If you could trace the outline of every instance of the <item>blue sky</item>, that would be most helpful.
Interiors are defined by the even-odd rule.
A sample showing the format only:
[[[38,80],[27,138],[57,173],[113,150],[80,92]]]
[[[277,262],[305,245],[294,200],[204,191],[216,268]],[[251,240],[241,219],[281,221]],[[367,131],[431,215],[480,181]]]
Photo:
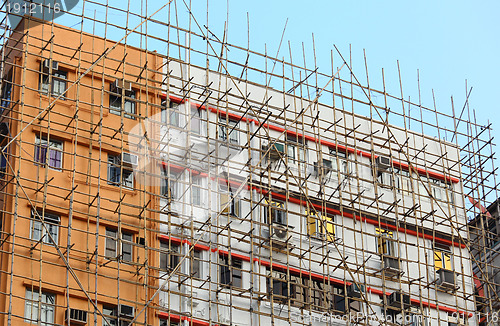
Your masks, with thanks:
[[[316,61],[320,71],[331,72],[331,52],[334,43],[347,58],[351,44],[353,71],[364,84],[366,79],[363,50],[366,51],[371,87],[382,89],[381,71],[383,67],[388,93],[400,95],[397,59],[400,65],[404,96],[418,103],[417,68],[420,73],[422,105],[433,107],[432,89],[434,92],[438,111],[451,113],[450,98],[453,94],[456,113],[461,112],[466,96],[465,79],[469,88],[473,87],[469,100],[470,108],[476,110],[477,121],[484,125],[492,123],[496,142],[500,137],[500,124],[496,86],[500,73],[500,66],[497,61],[500,45],[498,34],[500,30],[500,1],[494,1],[328,1],[324,0],[308,2],[300,1],[227,1],[209,0],[208,25],[214,34],[222,39],[224,23],[228,18],[228,41],[233,44],[247,47],[247,12],[250,20],[250,47],[255,51],[264,52],[266,48],[270,55],[276,55],[285,23],[288,19],[284,40],[279,56],[289,61],[288,40],[291,44],[294,60],[303,60],[302,47],[303,41],[308,68],[314,67],[313,57],[312,34],[314,34]],[[207,0],[192,0],[193,12],[200,24],[206,24]],[[189,22],[186,8],[182,0],[176,0],[180,25],[187,27]],[[147,11],[151,14],[167,2],[148,0]],[[122,23],[127,19],[123,13],[109,12],[108,18]],[[71,26],[78,23],[77,17],[64,16],[58,22]],[[145,13],[146,1],[130,1],[132,9],[140,10],[141,2]],[[156,19],[168,20],[168,10],[164,9],[156,15]],[[127,1],[109,0],[110,6],[128,6]],[[124,36],[118,32],[109,30],[107,36],[116,40]],[[94,9],[86,2],[86,15],[92,16]],[[97,9],[96,16],[104,18],[103,7]],[[339,58],[335,56],[334,66],[341,66]],[[131,18],[129,26],[134,28],[137,21]],[[81,13],[82,2],[73,11]],[[192,29],[198,31],[193,22]]]

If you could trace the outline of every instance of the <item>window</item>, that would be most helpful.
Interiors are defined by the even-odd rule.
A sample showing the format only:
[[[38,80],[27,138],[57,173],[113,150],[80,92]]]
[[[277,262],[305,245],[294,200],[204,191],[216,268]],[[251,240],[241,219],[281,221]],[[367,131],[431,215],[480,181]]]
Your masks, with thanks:
[[[162,123],[177,127],[181,127],[180,116],[180,109],[179,104],[171,101],[168,102],[168,108],[165,100],[164,104],[164,108],[162,110],[161,115]]]
[[[3,178],[5,173],[7,170],[7,160],[9,153],[8,154],[8,149],[7,147],[3,147],[0,151],[0,178]]]
[[[234,258],[231,259],[231,264],[229,264],[229,260],[228,256],[220,256],[220,283],[223,284],[230,285],[228,286],[242,287],[242,261]]]
[[[52,69],[52,73],[46,66],[47,59],[42,63],[39,83],[39,88],[40,92],[47,95],[49,93],[54,96],[58,96],[62,94],[66,91],[67,85],[67,72],[56,69]],[[52,63],[53,67],[58,66],[55,61],[50,60],[49,62]],[[60,97],[64,99],[64,96]]]
[[[394,183],[393,182],[392,168],[388,168],[383,170],[379,169],[376,170],[377,176],[377,181],[379,185],[390,187],[393,187]]]
[[[2,87],[0,97],[1,98],[0,105],[0,113],[1,113],[6,109],[10,108],[12,92],[12,71],[10,71],[2,81]]]
[[[453,270],[452,267],[452,256],[451,252],[445,250],[439,249],[435,249],[434,252],[434,261],[436,270],[443,269],[449,270]]]
[[[192,277],[200,279],[203,277],[202,273],[203,251],[195,249],[194,248],[191,252],[191,273]]]
[[[35,148],[34,159],[36,163],[45,164],[52,168],[57,169],[62,169],[63,143],[59,141],[52,139],[47,140],[47,137],[39,137],[37,136],[35,140]]]
[[[315,237],[323,239],[327,239],[329,241],[335,241],[335,229],[334,218],[329,216],[325,216],[318,211],[310,210],[307,215],[308,215],[308,223],[309,235]]]
[[[41,293],[37,290],[33,291],[26,288],[25,314],[24,315],[26,324],[27,323],[37,324],[40,323],[39,325],[54,325],[55,305],[55,295],[45,292],[41,292]]]
[[[287,136],[286,149],[286,153],[289,159],[288,163],[298,164],[302,164],[306,162],[306,153],[304,143],[304,139],[291,136]]]
[[[220,205],[221,213],[236,217],[241,217],[241,202],[240,198],[234,196],[231,186],[229,184],[225,185],[221,184],[219,189],[220,191]]]
[[[31,237],[32,241],[40,241],[44,243],[58,245],[58,239],[60,219],[59,216],[54,215],[46,213],[43,215],[39,211],[37,215],[33,210],[32,214]],[[40,218],[42,216],[46,227],[44,227]],[[54,244],[50,238],[51,236],[54,242]]]
[[[160,269],[170,271],[176,268],[180,261],[181,255],[181,247],[178,245],[170,242],[160,241]]]
[[[225,116],[220,116],[219,119],[219,139],[226,141],[233,144],[239,144],[239,138],[238,123],[239,122],[228,119],[227,120]]]
[[[398,256],[396,249],[398,244],[394,241],[393,236],[393,232],[391,231],[386,230],[378,228],[376,228],[377,242],[377,251],[380,255],[396,257]]]
[[[268,292],[270,296],[273,295],[274,297],[274,301],[287,301],[289,297],[292,299],[296,297],[295,292],[296,292],[295,288],[295,284],[288,282],[287,278],[287,274],[282,272],[272,270],[269,274],[267,278],[267,282]]]
[[[446,182],[438,179],[430,178],[432,191],[432,194],[435,199],[441,201],[453,203],[454,202],[452,184],[449,184]]]
[[[406,170],[395,168],[394,167],[394,171],[396,179],[396,183],[398,191],[398,192],[411,193],[412,189],[412,184],[410,172]]]
[[[112,259],[119,259],[125,262],[133,262],[133,235],[125,232],[121,232],[121,239],[118,238],[118,233],[115,229],[106,228],[105,251],[105,257]],[[118,256],[118,252],[120,252],[120,256]]]
[[[172,200],[179,199],[179,184],[178,182],[179,176],[178,174],[171,171],[169,175],[168,171],[168,167],[164,166],[162,166],[162,171],[163,177],[161,187],[161,195],[171,199]]]
[[[309,276],[304,276],[289,272],[289,276],[285,271],[268,270],[267,285],[269,297],[273,296],[273,301],[286,301],[290,300],[291,305],[307,309],[310,306],[313,310],[322,311],[328,311],[334,314],[340,314],[345,313],[345,300],[344,287],[329,284],[322,279],[309,278]]]
[[[128,188],[133,188],[134,184],[133,167],[137,165],[137,156],[123,152],[122,156],[108,155],[108,183],[117,186],[122,185]]]
[[[110,86],[109,104],[110,112],[117,115],[121,115],[121,112],[124,111],[124,115],[125,117],[134,119],[135,109],[135,100],[136,94],[134,90],[132,90],[132,82],[122,79],[116,79]]]
[[[118,318],[117,307],[105,306],[103,306],[102,311],[105,321],[103,321],[103,325],[109,325],[107,324],[114,326],[119,325],[118,322]]]
[[[160,326],[179,326],[179,322],[175,321],[162,320],[161,318],[160,322]]]
[[[203,202],[203,198],[202,198],[204,194],[203,187],[203,178],[199,175],[194,175],[192,172],[191,177],[191,202],[192,204],[197,206],[201,206]]]
[[[330,159],[333,172],[334,171],[339,171],[341,175],[348,175],[348,170],[347,153],[339,151],[335,148],[331,148],[329,149]]]
[[[190,120],[191,128],[191,132],[198,135],[202,135],[205,133],[204,114],[203,116],[204,111],[194,106],[191,106],[191,113]]]
[[[265,204],[264,211],[264,215],[265,223],[277,223],[283,225],[287,225],[287,220],[286,215],[285,206],[283,202],[276,201],[272,201],[268,202],[265,198],[264,202]],[[270,213],[271,219],[268,218]]]

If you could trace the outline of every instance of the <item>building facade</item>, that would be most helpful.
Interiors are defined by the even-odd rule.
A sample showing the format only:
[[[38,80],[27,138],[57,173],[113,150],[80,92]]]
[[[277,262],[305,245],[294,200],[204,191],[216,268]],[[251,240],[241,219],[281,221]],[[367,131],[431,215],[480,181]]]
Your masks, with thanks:
[[[343,105],[350,96],[331,90],[332,104],[319,102],[323,89],[304,95],[299,84],[282,91],[229,74],[223,61],[218,72],[167,56],[55,24],[24,18],[3,45],[2,119],[3,173],[2,186],[1,323],[8,325],[29,324],[56,325],[303,325],[393,324],[404,325],[476,325],[473,270],[467,239],[467,223],[460,162],[460,149],[456,144],[388,123],[375,116],[363,116]],[[381,109],[369,100],[361,105]]]

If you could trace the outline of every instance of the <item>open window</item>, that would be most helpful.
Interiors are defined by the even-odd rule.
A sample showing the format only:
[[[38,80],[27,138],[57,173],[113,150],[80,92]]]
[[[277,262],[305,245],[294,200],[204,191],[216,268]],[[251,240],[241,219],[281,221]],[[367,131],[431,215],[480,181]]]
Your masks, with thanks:
[[[329,241],[335,241],[335,229],[334,218],[311,208],[307,213],[308,219],[308,224],[309,236],[320,239],[325,239]]]
[[[161,195],[173,200],[179,199],[179,181],[180,175],[171,170],[169,174],[168,170],[168,166],[162,165],[162,170],[161,191],[160,189]]]
[[[284,202],[273,200],[269,201],[266,199],[264,199],[264,219],[266,224],[272,224],[276,223],[282,225],[287,225],[287,220],[285,204]]]
[[[59,69],[59,64],[57,61],[50,59],[46,59],[41,62],[40,70],[39,89],[41,93],[46,95],[50,94],[56,97],[65,93],[67,86],[67,72]],[[60,98],[64,99],[64,95]]]
[[[225,115],[221,115],[220,117],[219,115],[219,138],[220,140],[229,142],[231,144],[235,144],[235,145],[239,144],[239,138],[238,121],[235,121],[228,118],[227,119]]]
[[[453,270],[452,265],[452,253],[448,250],[438,248],[434,248],[434,263],[436,270],[443,269],[451,271]]]
[[[337,171],[339,172],[341,176],[347,176],[349,173],[347,157],[347,153],[338,149],[339,148],[329,148],[329,160],[331,164],[332,171]]]
[[[393,231],[391,231],[379,228],[376,228],[377,244],[377,252],[382,256],[398,257],[399,254],[397,248],[398,250],[397,242],[395,241]]]
[[[109,107],[110,113],[117,115],[121,115],[122,111],[124,112],[124,117],[132,119],[135,119],[136,111],[136,92],[132,88],[131,82],[118,79],[110,85],[109,103]]]
[[[178,103],[171,101],[164,101],[162,102],[162,106],[161,117],[162,123],[172,126],[177,127],[181,127],[181,117],[180,106]]]
[[[43,214],[40,210],[36,212],[32,210],[31,240],[35,241],[39,241],[48,244],[58,244],[59,231],[60,223],[60,217],[56,215],[47,213]]]
[[[219,260],[220,264],[219,268],[220,272],[220,283],[225,285],[237,287],[242,287],[242,261],[233,257],[232,256],[230,260],[228,256],[223,256],[221,255]]]
[[[181,246],[178,244],[166,241],[160,241],[160,269],[167,271],[171,271],[176,268],[179,263],[181,259]]]
[[[63,142],[52,138],[50,139],[44,136],[40,137],[36,135],[35,142],[35,147],[34,160],[36,163],[45,164],[54,169],[62,170],[63,146]]]
[[[219,191],[220,205],[221,213],[229,215],[235,217],[241,217],[241,199],[235,195],[231,186],[229,182],[219,185]]]
[[[127,153],[123,153],[120,155],[116,155],[108,154],[108,183],[117,186],[121,185],[128,188],[134,188],[134,168],[137,164],[138,159],[136,155],[131,154]]]

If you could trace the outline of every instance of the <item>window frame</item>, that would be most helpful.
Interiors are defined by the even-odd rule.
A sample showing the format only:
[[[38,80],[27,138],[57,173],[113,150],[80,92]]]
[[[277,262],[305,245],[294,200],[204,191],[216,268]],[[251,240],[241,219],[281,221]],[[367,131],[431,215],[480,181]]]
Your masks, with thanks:
[[[225,184],[219,184],[219,204],[220,210],[222,214],[226,214],[233,217],[240,218],[242,209],[241,207],[242,203],[241,199],[237,196],[234,195],[231,187],[229,183]],[[224,210],[223,208],[229,202],[229,204]]]
[[[179,188],[180,184],[179,182],[180,174],[173,171],[172,170],[168,171],[168,167],[163,165],[161,171],[162,169],[162,182],[160,191],[161,195],[173,200],[179,199],[179,195],[180,193]]]
[[[349,172],[348,157],[348,153],[343,151],[340,151],[336,148],[329,147],[329,152],[328,154],[330,159],[332,172],[333,171],[334,171],[338,173],[342,176],[348,176]],[[339,165],[342,166],[342,169],[339,168]]]
[[[239,259],[233,257],[229,258],[229,255],[219,255],[219,272],[220,284],[222,284],[231,287],[235,287],[242,288],[242,280],[243,260]]]
[[[189,117],[190,125],[190,130],[193,135],[198,136],[204,136],[206,133],[206,118],[204,113],[205,111],[193,104],[191,104],[190,107]]]
[[[109,100],[108,105],[110,113],[116,115],[121,116],[123,110],[123,116],[130,119],[135,120],[137,112],[137,93],[135,89],[129,90],[116,89],[121,92],[119,94],[113,90],[113,84],[110,84],[109,96]]]
[[[160,241],[160,249],[159,266],[160,270],[167,271],[171,271],[175,269],[180,262],[181,256],[181,245],[170,241]]]
[[[203,256],[204,251],[199,249],[193,248],[190,255],[191,255],[191,262],[190,267],[191,271],[191,275],[193,278],[202,279],[204,275],[203,274]]]
[[[63,141],[52,138],[46,136],[42,136],[36,135],[35,141],[35,145],[34,160],[35,164],[45,165],[52,169],[60,171],[63,169],[64,143]],[[57,159],[52,160],[52,152],[59,153],[61,159],[57,160]],[[54,164],[52,163],[58,163],[58,166]]]
[[[180,103],[175,102],[171,100],[167,101],[164,101],[161,111],[161,121],[163,124],[179,128],[181,128],[181,120]]]
[[[54,324],[55,317],[56,303],[56,295],[52,293],[43,291],[33,290],[29,288],[26,288],[25,298],[24,319],[24,323],[37,324],[40,322],[41,325],[50,325]],[[37,319],[40,312],[40,320]],[[51,316],[46,314],[51,313]],[[36,316],[36,319],[31,318]],[[40,299],[40,295],[42,296]],[[33,313],[35,310],[35,314]]]
[[[108,184],[115,186],[122,186],[129,189],[134,189],[134,169],[135,163],[123,162],[123,155],[127,155],[138,157],[134,154],[122,152],[121,155],[116,155],[108,153],[107,169],[108,173],[107,176],[107,180]],[[115,181],[116,178],[119,178],[119,180]]]
[[[229,142],[231,144],[235,145],[239,145],[240,141],[239,130],[239,122],[232,119],[223,114],[219,116],[219,139],[225,142]]]
[[[264,199],[264,223],[269,224],[276,223],[284,226],[288,226],[288,221],[286,209],[286,203],[282,201],[272,200],[268,201],[267,199]],[[273,215],[272,216],[272,220],[269,219],[269,214]]]
[[[32,216],[30,228],[30,239],[33,241],[42,242],[45,244],[54,245],[58,245],[59,231],[61,221],[60,216],[53,214],[47,213],[43,214],[39,210],[37,215],[32,210]],[[46,228],[44,228],[42,222],[38,216],[43,217],[43,220],[46,225]],[[48,231],[51,235],[55,242],[53,242],[47,235]],[[35,231],[39,233],[39,235],[35,235]],[[55,233],[50,231],[55,230]]]
[[[110,227],[106,227],[105,232],[105,258],[112,260],[117,260],[121,262],[133,262],[134,258],[134,242],[135,234],[122,230],[121,233],[116,229]]]
[[[59,69],[52,69],[52,71],[44,71],[43,60],[40,64],[39,79],[39,92],[47,96],[50,94],[52,96],[57,97],[63,94],[67,91],[68,73],[67,71]],[[59,98],[64,100],[67,96],[63,95]],[[50,60],[50,64],[52,65],[53,59],[45,59]]]
[[[316,211],[310,209],[306,211],[307,219],[309,235],[310,236],[317,238],[325,239],[332,242],[335,241],[336,232],[335,217],[331,215],[327,214],[326,215],[316,210]],[[326,231],[324,226],[326,223]]]
[[[433,248],[433,252],[434,266],[436,271],[442,269],[450,271],[454,271],[453,260],[453,254],[450,249],[445,249],[437,247]],[[440,261],[439,265],[437,258],[439,258]],[[446,261],[446,257],[448,258]]]
[[[205,178],[200,174],[196,174],[192,172],[191,175],[191,184],[190,182],[191,190],[190,194],[191,200],[191,204],[195,206],[202,206],[205,202],[204,198],[205,192]]]
[[[377,253],[382,257],[390,257],[399,258],[399,253],[397,239],[395,238],[394,231],[386,230],[387,229],[376,228],[375,231],[376,239],[376,243]]]

